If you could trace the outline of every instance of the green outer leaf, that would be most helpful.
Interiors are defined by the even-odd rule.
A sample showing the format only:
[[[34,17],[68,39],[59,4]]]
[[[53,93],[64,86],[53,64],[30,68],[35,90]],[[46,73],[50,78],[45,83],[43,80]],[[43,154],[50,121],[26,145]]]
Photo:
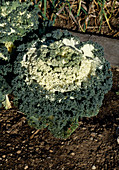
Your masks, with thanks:
[[[119,95],[119,92],[116,92],[117,95]]]

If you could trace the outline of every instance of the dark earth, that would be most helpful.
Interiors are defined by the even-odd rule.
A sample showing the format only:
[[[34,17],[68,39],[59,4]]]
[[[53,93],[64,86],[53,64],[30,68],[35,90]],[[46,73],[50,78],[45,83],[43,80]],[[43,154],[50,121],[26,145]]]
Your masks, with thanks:
[[[89,170],[93,169],[100,170],[119,170],[119,67],[112,67],[113,77],[113,84],[112,88],[105,96],[102,107],[101,107],[98,115],[91,118],[87,118],[79,119],[79,126],[76,130],[68,139],[64,140],[54,138],[52,134],[46,129],[42,130],[37,130],[29,126],[26,119],[25,115],[15,108],[14,107],[8,110],[6,110],[3,108],[0,109],[0,170],[64,170],[70,170],[74,169],[79,170]],[[58,19],[55,26],[75,30],[77,29],[75,27],[70,20],[66,21],[62,19]],[[102,34],[112,36],[108,28],[109,27],[104,27]],[[92,29],[88,32],[97,33],[99,32],[94,29]],[[112,20],[113,25],[115,25],[115,30],[117,22],[115,19],[115,24]],[[115,33],[118,32],[116,29]]]
[[[119,143],[118,139],[119,135],[119,67],[112,67],[113,77],[113,85],[111,90],[106,94],[104,99],[103,104],[97,116],[91,118],[87,118],[79,119],[79,126],[76,130],[68,139],[64,140],[54,138],[50,132],[46,129],[42,130],[37,130],[29,126],[26,119],[25,115],[14,108],[7,110],[1,109],[0,112],[0,170],[26,170],[24,169],[33,170],[59,170],[84,169],[89,170],[93,169],[104,170],[119,170]]]

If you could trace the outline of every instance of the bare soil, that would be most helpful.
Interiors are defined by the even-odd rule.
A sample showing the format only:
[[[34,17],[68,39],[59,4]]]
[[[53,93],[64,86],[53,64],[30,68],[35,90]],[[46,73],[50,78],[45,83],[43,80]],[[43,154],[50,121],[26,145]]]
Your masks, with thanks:
[[[83,118],[82,121],[79,117],[79,126],[76,130],[68,139],[64,140],[54,138],[50,132],[46,129],[42,130],[37,130],[29,126],[26,119],[25,115],[17,110],[13,108],[9,110],[0,109],[0,170],[26,170],[24,169],[32,170],[66,170],[77,169],[75,170],[84,169],[89,170],[93,169],[104,170],[119,170],[119,144],[117,140],[119,136],[119,80],[119,67],[112,67],[113,77],[113,85],[111,90],[106,94],[101,108],[98,115],[94,117],[90,118]]]

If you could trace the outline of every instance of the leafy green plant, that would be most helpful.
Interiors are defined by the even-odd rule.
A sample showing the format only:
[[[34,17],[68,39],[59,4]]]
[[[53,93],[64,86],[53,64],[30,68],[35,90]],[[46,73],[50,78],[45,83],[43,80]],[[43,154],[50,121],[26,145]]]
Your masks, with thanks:
[[[39,23],[38,20],[38,11],[35,9],[32,8],[34,7],[30,4],[32,3],[22,3],[22,4],[17,1],[11,2],[7,1],[4,5],[0,7],[0,15],[1,13],[0,22],[0,43],[2,43],[7,44],[7,48],[11,47],[13,44],[15,40],[22,40],[22,36],[23,38],[25,35],[33,30],[37,30],[38,28]]]
[[[12,89],[11,91],[11,88],[7,82],[4,78],[4,77],[0,75],[0,107],[1,107],[5,104],[6,100],[6,96],[11,93]],[[7,105],[6,104],[6,106],[7,106]]]
[[[117,90],[116,94],[119,95],[119,92]]]
[[[110,70],[110,66],[108,62],[103,58],[104,53],[102,47],[96,43],[90,42],[85,42],[81,43],[79,39],[73,36],[67,31],[56,30],[46,34],[42,38],[37,40],[30,43],[24,49],[24,44],[20,45],[17,49],[18,55],[14,63],[14,75],[16,75],[12,82],[13,92],[17,102],[19,110],[23,112],[27,115],[29,125],[39,129],[45,128],[47,127],[52,133],[55,137],[60,138],[65,138],[69,137],[72,133],[78,126],[78,121],[79,117],[89,117],[97,115],[102,104],[104,98],[104,94],[108,92],[111,88],[112,84],[112,74]]]
[[[6,97],[5,96],[10,93],[11,93],[11,88],[8,82],[9,81],[7,80],[11,78],[9,76],[11,76],[7,74],[12,72],[12,66],[9,62],[10,60],[10,56],[7,50],[3,44],[0,46],[0,108],[2,105],[4,101],[5,103],[6,98],[5,100]],[[8,79],[7,78],[8,75]]]
[[[112,74],[110,70],[110,64],[104,58],[104,52],[102,47],[96,43],[90,41],[86,42],[80,42],[79,38],[73,36],[67,31],[56,30],[45,34],[46,29],[50,22],[46,15],[47,0],[44,1],[44,12],[40,11],[45,22],[41,23],[39,28],[39,19],[38,15],[39,5],[32,5],[28,1],[22,4],[17,1],[15,2],[8,2],[4,5],[0,7],[0,74],[0,107],[4,105],[7,108],[11,108],[8,96],[11,92],[14,97],[14,101],[17,105],[18,109],[26,114],[29,125],[39,129],[48,128],[56,138],[64,138],[64,139],[70,136],[78,126],[78,121],[79,117],[89,117],[97,115],[102,104],[105,94],[112,88]],[[54,13],[52,14],[60,15],[64,7],[67,10],[75,22],[75,18],[73,15],[69,0],[64,3],[51,0]],[[55,7],[60,4],[61,9],[54,11]],[[86,25],[85,23],[83,30],[86,31]],[[45,33],[42,37],[40,37],[41,33]]]
[[[13,78],[12,72],[13,62],[15,58],[15,49],[18,44],[22,43],[27,40],[28,41],[30,42],[31,40],[36,38],[45,32],[46,28],[48,25],[48,20],[47,23],[45,21],[40,23],[39,21],[38,10],[38,9],[33,6],[32,3],[27,1],[28,2],[21,3],[18,1],[5,1],[7,2],[2,2],[2,4],[0,7],[0,76],[4,79],[2,84],[2,81],[1,83],[0,90],[3,95],[9,94],[9,87],[7,93],[6,89],[4,94],[4,87],[3,89],[4,83],[6,80],[5,86],[6,87],[7,86],[6,84],[11,84],[12,76]],[[1,100],[0,102],[1,104]]]

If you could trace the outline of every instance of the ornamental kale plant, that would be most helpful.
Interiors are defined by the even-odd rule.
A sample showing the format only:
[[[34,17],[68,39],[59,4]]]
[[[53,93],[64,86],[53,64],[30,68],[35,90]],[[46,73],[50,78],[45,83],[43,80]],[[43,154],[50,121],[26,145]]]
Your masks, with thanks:
[[[96,43],[90,41],[84,42],[80,42],[79,38],[73,36],[67,31],[56,30],[45,34],[48,25],[47,21],[43,23],[39,24],[38,12],[37,9],[27,2],[22,4],[16,1],[14,2],[7,2],[0,7],[0,108],[5,103],[9,104],[8,95],[13,94],[14,98],[14,102],[17,106],[19,110],[25,113],[27,117],[29,125],[39,129],[48,128],[55,137],[60,138],[68,138],[78,126],[78,121],[79,117],[89,117],[97,115],[102,104],[105,94],[112,88],[112,75],[109,62],[104,59],[104,52],[102,47]],[[44,33],[42,37],[39,36]]]
[[[12,71],[12,66],[9,62],[10,60],[10,56],[7,50],[4,45],[1,45],[0,52],[0,107],[2,107],[2,103],[5,102],[5,97],[6,95],[11,93],[11,89],[10,86],[7,81],[11,77],[9,77],[9,73],[13,72]],[[8,76],[9,78],[7,79]]]
[[[4,3],[0,6],[0,7],[0,55],[3,48],[2,46],[4,45],[8,52],[11,53],[13,49],[17,45],[16,42],[17,41],[23,41],[26,39],[36,38],[39,34],[39,36],[45,32],[47,27],[51,26],[52,24],[52,22],[45,21],[43,22],[39,22],[40,18],[39,20],[38,12],[39,12],[37,7],[33,6],[32,3],[27,1],[28,2],[21,3],[18,1],[14,1],[12,2],[8,1]],[[2,53],[2,55],[5,54],[7,53]]]
[[[38,21],[38,10],[31,5],[32,4],[27,2],[21,3],[18,1],[11,2],[7,1],[9,2],[3,3],[5,4],[0,7],[0,43],[5,43],[6,48],[7,46],[8,51],[11,51],[10,48],[13,44],[15,40],[22,40],[23,37],[28,33],[32,31],[34,31],[38,29],[39,22]]]
[[[14,62],[13,68],[14,78],[11,83],[12,87],[12,92],[15,98],[15,102],[20,111],[24,112],[27,117],[29,125],[34,127],[38,129],[42,129],[47,127],[55,137],[64,139],[70,136],[75,130],[78,126],[78,121],[79,117],[87,117],[96,116],[98,113],[105,95],[112,87],[112,74],[110,70],[110,65],[108,61],[104,58],[104,52],[102,47],[98,44],[90,41],[84,42],[80,42],[79,38],[73,36],[67,31],[56,30],[42,36],[40,39],[34,40],[25,44],[21,44],[16,48],[17,56]]]
[[[8,83],[9,80],[13,78],[8,76],[12,74],[12,64],[11,60],[13,60],[14,55],[12,55],[12,52],[15,47],[16,44],[15,43],[16,40],[23,40],[23,37],[28,33],[32,31],[32,29],[34,30],[38,29],[38,24],[39,24],[38,20],[38,16],[37,11],[33,10],[30,10],[34,8],[31,5],[31,3],[24,3],[22,4],[17,1],[11,2],[7,1],[7,2],[2,3],[0,7],[0,105],[2,105],[3,101],[4,98],[5,100],[5,95],[9,94],[10,90],[9,92],[10,87]]]
[[[46,31],[45,30],[49,23],[46,21],[40,23],[39,20],[38,12],[38,8],[35,8],[32,4],[32,3],[27,2],[21,3],[18,1],[5,1],[1,3],[0,8],[0,92],[1,96],[4,96],[0,100],[0,105],[2,105],[2,99],[6,97],[5,96],[5,95],[9,94],[9,88],[11,85],[11,81],[13,77],[12,73],[13,63],[14,60],[16,56],[15,52],[15,48],[21,43],[21,45],[25,41],[29,41],[29,42],[33,39],[39,38],[37,37]],[[8,92],[6,84],[10,84],[8,86]],[[5,92],[4,89],[4,85],[5,87]],[[3,82],[2,80],[3,77]]]

